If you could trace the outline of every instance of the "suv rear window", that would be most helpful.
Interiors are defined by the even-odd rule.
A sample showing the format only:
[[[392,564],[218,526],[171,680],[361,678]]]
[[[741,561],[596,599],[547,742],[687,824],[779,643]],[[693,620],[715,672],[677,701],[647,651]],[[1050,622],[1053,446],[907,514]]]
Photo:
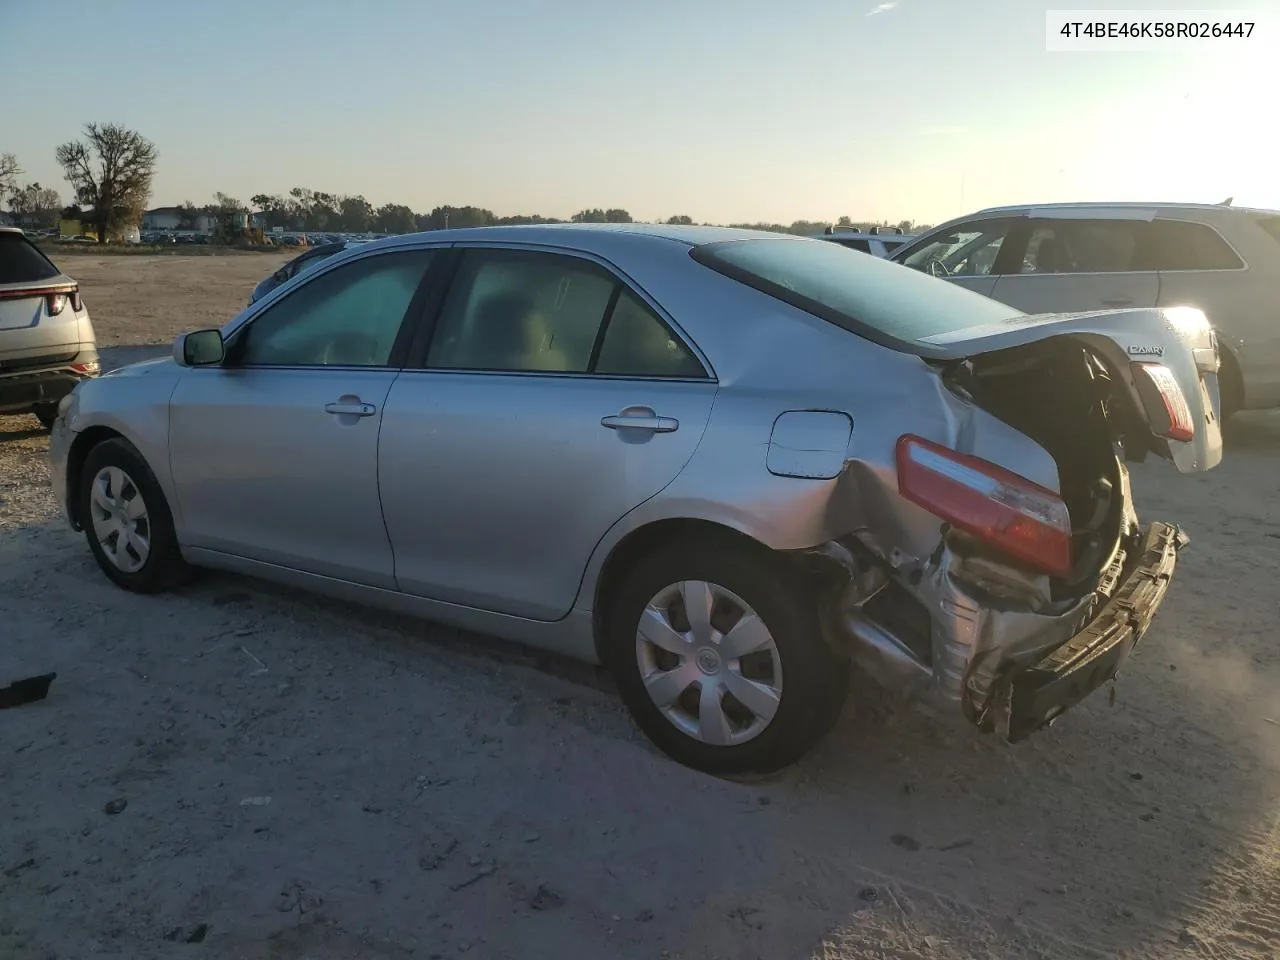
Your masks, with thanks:
[[[0,284],[25,283],[39,282],[58,276],[60,271],[21,233],[2,231],[0,235]]]
[[[930,348],[925,339],[982,325],[1000,323],[1023,315],[1019,311],[956,285],[882,258],[861,255],[837,244],[803,239],[764,238],[713,242],[692,249],[695,261],[775,298],[882,345],[911,353]]]

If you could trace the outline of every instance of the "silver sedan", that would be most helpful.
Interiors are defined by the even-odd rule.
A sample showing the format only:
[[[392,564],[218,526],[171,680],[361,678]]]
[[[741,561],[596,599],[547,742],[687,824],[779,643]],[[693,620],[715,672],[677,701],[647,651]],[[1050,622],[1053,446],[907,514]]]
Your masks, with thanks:
[[[1196,310],[1146,310],[1032,317],[939,280],[818,240],[712,228],[580,225],[442,231],[361,244],[280,286],[221,328],[183,334],[169,359],[139,363],[80,385],[61,405],[52,440],[55,489],[105,574],[123,588],[147,593],[178,586],[196,566],[238,571],[523,642],[608,666],[637,724],[673,759],[713,773],[769,771],[800,758],[838,717],[853,668],[909,695],[939,701],[980,729],[1019,741],[1114,676],[1157,612],[1185,535],[1170,523],[1138,524],[1123,461],[1154,454],[1185,472],[1211,469],[1221,458],[1216,340]]]

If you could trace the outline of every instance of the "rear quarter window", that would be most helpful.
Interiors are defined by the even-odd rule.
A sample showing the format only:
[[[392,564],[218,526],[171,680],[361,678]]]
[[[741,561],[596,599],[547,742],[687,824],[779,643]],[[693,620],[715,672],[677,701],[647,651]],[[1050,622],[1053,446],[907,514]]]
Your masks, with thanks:
[[[1155,220],[1149,225],[1147,258],[1151,261],[1149,268],[1164,271],[1232,270],[1242,268],[1244,263],[1227,242],[1211,227],[1198,223],[1170,220]]]
[[[926,339],[981,325],[997,324],[1023,315],[1020,311],[951,283],[881,258],[861,255],[836,244],[814,240],[773,238],[722,241],[695,247],[691,254],[697,262],[755,289],[884,346],[908,352],[930,352]]]
[[[1257,221],[1260,227],[1272,237],[1275,241],[1280,242],[1280,216],[1261,218]]]
[[[59,275],[60,271],[45,255],[20,233],[0,232],[0,284],[33,283],[51,279]]]

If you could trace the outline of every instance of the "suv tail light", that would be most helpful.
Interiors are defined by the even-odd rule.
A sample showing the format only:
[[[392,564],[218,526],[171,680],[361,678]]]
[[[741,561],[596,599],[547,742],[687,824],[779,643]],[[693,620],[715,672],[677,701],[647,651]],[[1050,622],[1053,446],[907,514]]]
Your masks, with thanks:
[[[1056,576],[1065,576],[1071,569],[1071,520],[1064,501],[1053,492],[985,460],[960,453],[913,435],[899,437],[896,452],[900,495],[996,549],[1036,569]]]
[[[1153,432],[1157,436],[1184,442],[1194,440],[1195,428],[1190,409],[1182,390],[1172,372],[1166,365],[1155,363],[1132,363],[1131,367],[1140,396]]]
[[[53,317],[60,315],[69,302],[74,312],[78,312],[81,308],[81,302],[77,287],[73,287],[69,290],[62,290],[46,294],[46,302],[48,314]]]

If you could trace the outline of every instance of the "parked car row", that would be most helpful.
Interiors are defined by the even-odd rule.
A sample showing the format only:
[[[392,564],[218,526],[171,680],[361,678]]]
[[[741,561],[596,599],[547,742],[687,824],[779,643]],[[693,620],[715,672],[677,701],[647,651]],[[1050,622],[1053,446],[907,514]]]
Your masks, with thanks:
[[[639,727],[674,759],[712,773],[773,770],[800,757],[834,724],[853,665],[903,693],[935,699],[979,729],[1020,741],[1113,677],[1144,634],[1163,598],[1185,537],[1174,523],[1138,523],[1124,461],[1157,455],[1182,472],[1207,471],[1221,460],[1217,344],[1203,312],[1148,304],[1035,316],[937,277],[1005,264],[1004,242],[983,254],[957,225],[897,250],[915,270],[823,240],[718,228],[618,224],[472,228],[352,243],[296,268],[223,326],[180,336],[171,356],[83,382],[60,402],[50,441],[55,491],[107,578],[144,593],[178,587],[194,565],[236,570],[509,638],[606,665]],[[22,291],[21,327],[54,307],[44,287]]]

